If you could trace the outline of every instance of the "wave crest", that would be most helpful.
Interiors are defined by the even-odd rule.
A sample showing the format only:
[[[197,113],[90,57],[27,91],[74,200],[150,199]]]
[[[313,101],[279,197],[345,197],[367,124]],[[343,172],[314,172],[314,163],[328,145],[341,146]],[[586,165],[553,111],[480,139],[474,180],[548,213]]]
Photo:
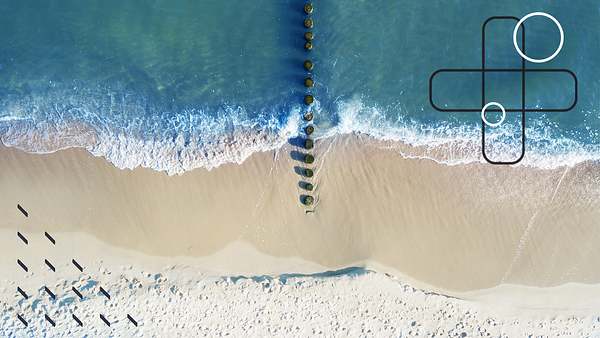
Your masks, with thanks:
[[[365,104],[360,98],[356,97],[351,99],[338,102],[336,110],[339,122],[324,135],[326,137],[357,132],[369,135],[381,140],[394,141],[408,146],[395,147],[405,158],[413,158],[428,159],[448,165],[458,165],[472,163],[487,163],[481,153],[481,123],[458,123],[443,121],[427,124],[406,118],[401,115],[394,120],[387,118],[382,109]],[[593,144],[586,144],[560,134],[560,128],[549,121],[545,115],[537,115],[533,121],[528,121],[525,128],[526,138],[526,149],[524,159],[517,165],[547,169],[552,169],[564,166],[573,166],[582,162],[600,160],[600,146]],[[520,125],[503,124],[501,128],[486,131],[486,155],[495,160],[510,161],[520,156]]]

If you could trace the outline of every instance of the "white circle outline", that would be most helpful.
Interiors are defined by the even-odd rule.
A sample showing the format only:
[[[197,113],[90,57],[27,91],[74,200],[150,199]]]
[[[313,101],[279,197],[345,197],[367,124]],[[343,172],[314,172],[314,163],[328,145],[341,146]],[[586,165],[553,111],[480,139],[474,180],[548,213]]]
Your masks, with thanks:
[[[513,34],[513,44],[516,50],[521,57],[530,62],[535,63],[544,63],[549,61],[555,58],[559,54],[562,49],[564,41],[564,32],[562,27],[559,21],[553,16],[547,13],[543,12],[533,12],[526,15],[518,21],[514,29]],[[518,31],[520,26],[528,19],[535,16],[542,16],[548,18],[554,22],[558,28],[560,35],[560,39],[559,46],[553,54],[548,57],[542,59],[538,59],[532,58],[524,54],[518,45],[517,40]]]
[[[505,109],[500,103],[496,102],[489,102],[482,108],[481,113],[481,117],[484,123],[491,127],[497,127],[501,125],[504,121],[506,116],[506,112]],[[495,106],[501,109],[502,115],[499,121],[495,123],[491,123],[486,119],[485,114],[486,110],[491,106]]]

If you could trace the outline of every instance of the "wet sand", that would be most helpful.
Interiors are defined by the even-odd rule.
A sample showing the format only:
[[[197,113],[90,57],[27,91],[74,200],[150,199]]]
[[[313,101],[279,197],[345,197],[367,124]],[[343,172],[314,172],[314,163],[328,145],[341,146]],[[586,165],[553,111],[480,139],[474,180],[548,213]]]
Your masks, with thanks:
[[[337,269],[349,266],[365,266],[404,276],[419,283],[450,292],[484,289],[507,283],[534,286],[554,286],[569,282],[600,283],[600,271],[596,263],[600,257],[600,210],[600,185],[597,165],[585,162],[575,167],[550,170],[477,164],[450,166],[423,159],[406,159],[399,154],[407,145],[375,140],[363,135],[345,135],[317,142],[314,184],[317,201],[311,213],[299,203],[299,198],[304,192],[298,183],[303,180],[293,169],[301,164],[290,153],[296,149],[290,144],[276,151],[257,153],[241,164],[229,164],[210,171],[199,169],[175,177],[148,169],[122,170],[82,149],[69,149],[46,155],[30,154],[12,148],[0,147],[0,207],[2,228],[32,233],[47,231],[56,233],[85,232],[111,245],[157,256],[208,257],[240,241],[257,250],[261,255],[230,254],[231,259],[218,262],[223,273],[235,274],[250,269],[256,274],[284,272],[261,257],[275,257],[307,262],[303,272],[324,268]],[[18,202],[30,212],[26,219],[16,208]]]

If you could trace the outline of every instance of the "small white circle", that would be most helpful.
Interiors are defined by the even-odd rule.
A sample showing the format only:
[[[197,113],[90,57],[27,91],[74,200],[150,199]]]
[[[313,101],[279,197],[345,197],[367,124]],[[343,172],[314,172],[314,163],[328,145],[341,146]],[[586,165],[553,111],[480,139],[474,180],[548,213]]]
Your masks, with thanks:
[[[500,103],[496,102],[489,102],[482,108],[481,113],[481,117],[484,123],[491,127],[497,127],[501,125],[504,121],[506,116],[506,112],[505,109]],[[499,108],[500,108],[502,115],[499,121],[495,123],[491,123],[486,119],[485,114],[486,110],[491,106],[495,106]]]
[[[555,58],[560,52],[563,46],[564,40],[564,32],[562,27],[560,23],[556,18],[549,14],[544,12],[534,12],[526,15],[518,21],[514,29],[513,34],[513,43],[516,50],[521,57],[530,62],[535,63],[544,63],[549,61]],[[535,16],[542,16],[548,18],[554,22],[559,29],[560,37],[559,46],[553,54],[548,57],[542,59],[538,59],[532,58],[524,54],[518,45],[517,40],[518,31],[520,26],[528,19]]]

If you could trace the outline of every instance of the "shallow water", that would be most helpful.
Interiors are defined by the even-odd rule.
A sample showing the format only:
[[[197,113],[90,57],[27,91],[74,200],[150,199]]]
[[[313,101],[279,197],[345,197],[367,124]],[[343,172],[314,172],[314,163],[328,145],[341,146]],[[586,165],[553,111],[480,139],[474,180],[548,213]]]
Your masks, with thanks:
[[[579,102],[572,111],[559,113],[527,113],[527,164],[546,167],[600,158],[600,122],[597,100],[600,84],[595,75],[600,70],[595,58],[599,44],[600,8],[594,1],[563,2],[539,1],[470,2],[462,1],[371,1],[315,3],[315,49],[309,54],[303,50],[302,2],[292,1],[134,1],[5,1],[0,1],[0,89],[0,136],[5,144],[41,152],[80,145],[122,167],[144,166],[173,173],[243,159],[255,151],[276,147],[300,132],[304,75],[301,62],[309,55],[315,62],[315,95],[318,101],[317,135],[324,136],[357,131],[427,147],[443,145],[453,149],[451,155],[440,158],[448,163],[480,162],[480,113],[437,112],[428,104],[428,77],[438,68],[477,68],[481,66],[481,24],[493,15],[521,16],[534,11],[548,11],[560,21],[565,32],[565,44],[557,59],[542,65],[527,64],[527,68],[567,68],[576,73],[579,81]],[[569,105],[573,91],[571,81],[545,75],[527,77],[527,107],[553,107]],[[490,24],[486,46],[488,67],[519,67],[519,60],[512,44],[513,21]],[[451,106],[462,103],[481,108],[480,78],[476,75],[436,81],[435,99]],[[536,18],[527,21],[527,55],[543,57],[555,50],[559,34],[550,21]],[[490,151],[500,158],[512,158],[519,149],[519,113],[509,113],[504,126],[489,132]],[[503,101],[507,107],[518,106],[520,89],[518,76],[490,74],[485,98]]]

